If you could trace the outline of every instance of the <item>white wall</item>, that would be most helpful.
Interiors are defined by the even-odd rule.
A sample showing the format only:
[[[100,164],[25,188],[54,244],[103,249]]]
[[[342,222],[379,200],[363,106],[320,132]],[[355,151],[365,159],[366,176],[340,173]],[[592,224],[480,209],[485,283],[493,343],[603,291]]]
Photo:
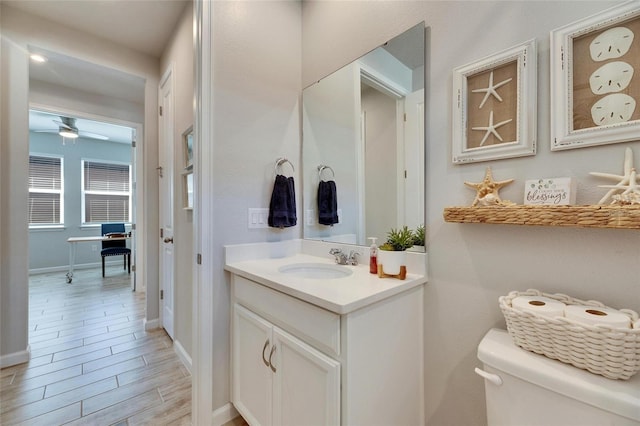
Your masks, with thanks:
[[[54,106],[63,111],[73,111],[86,112],[90,111],[92,114],[119,121],[138,123],[144,123],[144,106],[142,98],[140,103],[128,101],[108,96],[91,93],[59,85],[37,80],[31,79],[29,83],[29,100],[32,105],[49,106]],[[140,77],[140,87],[144,90],[145,81]]]
[[[193,8],[191,2],[185,9],[179,22],[160,60],[160,69],[163,74],[171,64],[173,68],[174,118],[174,189],[174,222],[175,268],[175,311],[174,338],[190,355],[192,344],[192,271],[194,259],[193,254],[193,211],[183,209],[184,186],[182,173],[185,163],[182,134],[186,129],[193,125],[194,111],[194,87],[193,83],[194,69],[193,25]]]
[[[485,423],[483,381],[472,372],[478,364],[475,347],[490,327],[505,327],[496,299],[511,290],[531,288],[564,293],[583,299],[596,299],[612,306],[640,310],[640,232],[623,230],[452,224],[443,222],[442,213],[445,206],[469,205],[476,194],[462,183],[481,180],[486,166],[491,165],[496,179],[517,179],[500,193],[503,198],[521,202],[524,180],[537,177],[575,176],[579,181],[578,204],[597,203],[604,190],[597,187],[602,181],[588,175],[588,171],[621,172],[624,150],[628,145],[634,149],[637,167],[640,160],[640,142],[625,143],[551,153],[549,147],[549,31],[607,8],[611,2],[526,2],[522,1],[502,2],[394,2],[341,2],[307,1],[303,3],[302,87],[308,85],[422,20],[430,27],[430,45],[427,56],[427,166],[427,240],[430,270],[425,295],[425,342],[426,418],[429,425],[481,425]],[[538,151],[537,156],[465,165],[451,165],[452,69],[535,37],[538,41]]]
[[[27,218],[28,162],[28,80],[28,62],[22,50],[4,35],[6,12],[0,3],[2,9],[0,25],[4,29],[1,40],[0,75],[3,90],[0,99],[1,106],[0,172],[1,176],[0,197],[3,201],[0,207],[2,238],[0,242],[2,255],[0,263],[0,367],[26,361],[28,357],[27,336],[28,311],[27,306],[28,293],[27,282],[28,259],[27,252]],[[14,123],[23,123],[22,127]]]
[[[274,164],[277,158],[283,156],[289,158],[295,166],[297,209],[300,213],[300,131],[299,120],[300,70],[300,3],[287,1],[253,2],[211,2],[214,12],[211,35],[213,66],[212,91],[214,113],[201,119],[208,121],[213,132],[211,140],[200,141],[213,149],[211,158],[202,158],[202,178],[210,180],[205,184],[212,187],[212,192],[203,195],[203,200],[213,211],[204,219],[210,222],[211,234],[202,235],[203,254],[202,267],[211,272],[211,299],[204,302],[212,308],[214,315],[210,331],[205,328],[201,331],[213,337],[213,358],[201,360],[211,364],[201,371],[211,371],[212,377],[194,378],[194,385],[199,386],[197,380],[213,381],[213,409],[223,407],[230,400],[229,329],[229,275],[224,270],[223,244],[288,240],[301,237],[301,218],[296,227],[281,229],[247,229],[247,208],[268,207],[274,179]],[[208,344],[202,340],[199,345]]]
[[[1,115],[2,129],[2,183],[0,195],[1,199],[12,199],[11,203],[2,203],[1,212],[3,234],[1,268],[1,289],[0,362],[11,359],[14,353],[21,356],[27,348],[27,311],[28,301],[27,190],[28,132],[28,98],[29,92],[28,75],[28,46],[36,46],[141,77],[145,80],[144,140],[139,142],[144,153],[145,175],[139,177],[139,184],[145,185],[144,191],[139,191],[138,205],[150,209],[158,204],[158,193],[155,168],[157,164],[157,115],[158,60],[134,51],[18,11],[0,2],[1,13],[2,43],[1,73],[3,91]],[[146,285],[147,297],[147,319],[158,319],[158,268],[157,247],[158,235],[157,216],[149,213],[137,231],[141,242],[138,247],[138,264],[144,263],[145,277],[138,273],[139,280]]]

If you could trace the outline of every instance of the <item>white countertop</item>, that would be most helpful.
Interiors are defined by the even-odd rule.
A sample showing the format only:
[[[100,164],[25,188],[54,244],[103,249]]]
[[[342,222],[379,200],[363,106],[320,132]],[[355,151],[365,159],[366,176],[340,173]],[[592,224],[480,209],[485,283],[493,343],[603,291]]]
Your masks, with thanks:
[[[331,258],[298,253],[276,258],[268,258],[230,262],[225,265],[226,270],[281,292],[339,314],[346,314],[423,284],[427,282],[427,277],[423,275],[407,273],[406,279],[402,280],[394,278],[380,278],[375,274],[369,273],[368,263],[355,266],[345,265],[340,267],[352,269],[353,273],[346,277],[330,279],[318,279],[304,278],[279,272],[279,267],[299,263],[323,263],[329,265],[336,265]]]

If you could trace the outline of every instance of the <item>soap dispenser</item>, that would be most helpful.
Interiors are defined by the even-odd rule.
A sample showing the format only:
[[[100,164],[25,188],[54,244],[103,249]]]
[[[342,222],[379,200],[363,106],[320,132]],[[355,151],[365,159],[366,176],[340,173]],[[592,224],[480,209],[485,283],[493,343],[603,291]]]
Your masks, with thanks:
[[[375,237],[370,237],[367,239],[372,240],[372,243],[370,247],[370,260],[369,265],[371,275],[372,274],[377,274],[377,255],[378,249],[376,243],[377,238]]]

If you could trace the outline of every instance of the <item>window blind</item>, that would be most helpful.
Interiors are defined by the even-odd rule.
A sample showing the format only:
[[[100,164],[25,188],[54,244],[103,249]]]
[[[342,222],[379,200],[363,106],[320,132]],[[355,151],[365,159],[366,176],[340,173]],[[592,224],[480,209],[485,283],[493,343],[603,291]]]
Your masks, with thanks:
[[[126,164],[118,164],[89,161],[83,161],[84,186],[83,190],[84,196],[84,223],[129,222],[130,186],[130,166]]]
[[[53,157],[33,156],[29,156],[29,223],[34,225],[51,224],[62,224],[62,219],[61,215],[62,209],[62,158],[58,157]]]
[[[101,163],[84,161],[85,187],[85,191],[129,192],[129,165]]]

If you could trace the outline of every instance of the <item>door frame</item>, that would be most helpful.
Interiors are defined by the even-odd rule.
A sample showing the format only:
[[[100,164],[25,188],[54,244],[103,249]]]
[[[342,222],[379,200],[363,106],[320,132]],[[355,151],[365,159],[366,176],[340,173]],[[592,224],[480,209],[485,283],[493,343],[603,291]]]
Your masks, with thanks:
[[[358,72],[359,80],[355,95],[358,101],[360,121],[360,134],[356,141],[357,183],[357,196],[359,208],[358,219],[357,244],[367,246],[366,219],[364,212],[366,203],[365,193],[366,181],[365,177],[367,165],[365,156],[366,148],[366,112],[362,112],[361,86],[364,82],[370,87],[395,101],[396,138],[395,142],[396,162],[396,217],[397,221],[396,226],[401,228],[404,215],[405,195],[404,173],[405,167],[404,134],[404,103],[408,93],[402,88],[397,86],[392,82],[374,70],[361,66]]]
[[[140,145],[144,139],[143,124],[101,115],[48,104],[33,102],[29,102],[29,109],[32,109],[49,113],[58,114],[132,128],[135,132],[136,136],[136,144],[134,148],[136,149],[135,164],[132,163],[132,170],[135,174],[132,178],[133,186],[132,203],[133,201],[132,212],[132,225],[135,225],[135,232],[132,232],[132,257],[133,261],[131,265],[132,281],[132,290],[136,291],[136,283],[142,283],[141,289],[145,291],[145,262],[137,263],[137,259],[143,259],[144,252],[141,234],[144,227],[139,228],[138,224],[144,221],[145,215],[145,206],[140,195],[143,192],[136,190],[140,182],[144,182],[144,151]]]
[[[214,272],[212,257],[215,250],[211,218],[214,212],[212,196],[213,192],[212,172],[214,163],[214,154],[213,150],[214,138],[213,123],[210,118],[213,114],[213,44],[212,37],[214,17],[214,5],[210,1],[196,0],[194,4],[194,42],[195,46],[194,107],[194,143],[193,147],[194,195],[193,217],[194,231],[193,252],[197,259],[193,267],[193,280],[195,284],[192,298],[193,304],[192,339],[193,343],[192,356],[192,422],[197,425],[202,424],[224,423],[234,417],[233,409],[230,404],[214,412],[213,382],[219,379],[219,373],[214,376],[213,361],[214,355],[212,326],[214,319],[213,286],[211,282]]]

